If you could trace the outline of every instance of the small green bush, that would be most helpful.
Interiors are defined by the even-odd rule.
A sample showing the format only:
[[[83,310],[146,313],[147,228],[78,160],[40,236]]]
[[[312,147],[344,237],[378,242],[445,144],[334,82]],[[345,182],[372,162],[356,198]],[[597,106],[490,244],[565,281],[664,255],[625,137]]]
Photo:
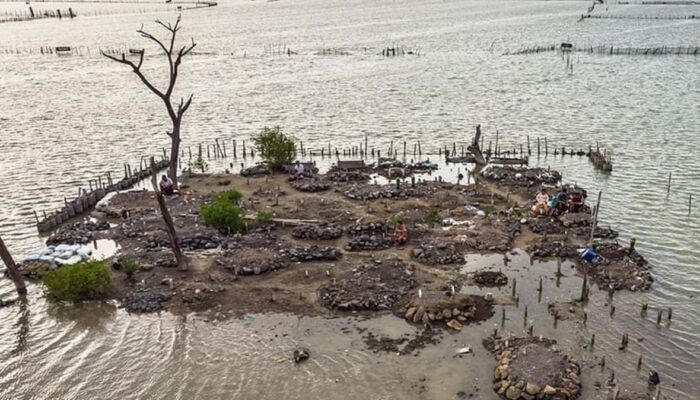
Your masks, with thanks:
[[[260,155],[272,169],[280,169],[294,160],[296,153],[295,144],[293,139],[283,134],[280,127],[278,126],[271,128],[266,127],[256,136],[252,138]]]
[[[256,218],[257,222],[262,223],[267,223],[271,222],[274,216],[272,212],[266,211],[260,211],[256,214]]]
[[[387,221],[388,225],[394,227],[405,223],[405,217],[403,213],[398,213],[389,217]]]
[[[202,174],[208,170],[208,165],[206,161],[202,159],[201,155],[199,155],[196,159],[192,160],[189,161],[188,165],[190,169],[191,170],[195,170],[200,169]]]
[[[126,276],[127,281],[134,281],[135,275],[138,269],[138,264],[133,260],[129,259],[124,261],[122,266],[122,270]]]
[[[432,226],[440,222],[440,218],[438,209],[433,208],[428,211],[425,216],[425,221],[431,226]]]
[[[46,287],[49,296],[57,300],[74,302],[86,300],[102,299],[111,285],[111,277],[109,269],[105,261],[100,261],[88,260],[77,264],[64,266],[55,270],[49,271],[42,277],[42,281]]]
[[[240,192],[235,189],[231,189],[226,191],[218,193],[214,196],[215,198],[216,199],[221,198],[226,200],[233,204],[238,205],[243,196]]]
[[[203,204],[200,208],[200,214],[205,224],[219,230],[224,233],[229,233],[242,231],[245,227],[245,223],[243,219],[241,209],[224,196],[216,196],[213,202],[208,204]]]

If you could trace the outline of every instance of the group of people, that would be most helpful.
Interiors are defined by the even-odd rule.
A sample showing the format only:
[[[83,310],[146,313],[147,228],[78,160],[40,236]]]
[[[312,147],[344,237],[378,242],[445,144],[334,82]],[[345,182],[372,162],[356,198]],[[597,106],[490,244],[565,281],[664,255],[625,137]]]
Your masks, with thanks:
[[[565,186],[558,192],[551,197],[544,188],[536,195],[535,203],[532,208],[533,213],[537,215],[546,215],[551,216],[560,215],[567,212],[579,212],[584,204],[583,194],[575,192],[571,194]]]

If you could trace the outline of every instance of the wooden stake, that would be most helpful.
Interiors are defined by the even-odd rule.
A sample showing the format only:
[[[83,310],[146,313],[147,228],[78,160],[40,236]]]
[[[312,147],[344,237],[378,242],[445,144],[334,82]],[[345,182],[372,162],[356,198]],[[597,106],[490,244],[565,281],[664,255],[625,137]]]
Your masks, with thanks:
[[[0,238],[0,257],[6,266],[8,275],[13,282],[15,286],[17,293],[21,296],[26,295],[27,291],[24,280],[22,278],[10,253],[1,237]]]

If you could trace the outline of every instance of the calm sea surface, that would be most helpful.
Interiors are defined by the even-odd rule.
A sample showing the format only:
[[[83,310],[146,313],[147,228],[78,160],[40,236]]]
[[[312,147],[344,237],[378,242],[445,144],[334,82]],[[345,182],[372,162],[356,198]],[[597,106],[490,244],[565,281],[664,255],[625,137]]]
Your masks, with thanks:
[[[424,152],[469,141],[476,123],[483,126],[486,142],[496,140],[511,148],[546,136],[550,147],[585,148],[598,142],[612,152],[616,170],[611,174],[596,173],[586,159],[543,157],[534,162],[562,170],[565,180],[580,183],[594,193],[603,190],[602,223],[620,229],[623,242],[636,236],[639,250],[653,263],[655,283],[650,293],[617,295],[618,311],[613,320],[607,317],[604,296],[595,294],[587,328],[565,323],[536,329],[561,341],[563,349],[592,364],[604,354],[622,385],[642,392],[649,368],[661,373],[663,392],[674,399],[699,399],[700,389],[693,383],[700,374],[700,206],[688,214],[688,198],[692,193],[700,204],[700,56],[611,56],[574,53],[569,60],[555,52],[524,56],[502,55],[525,47],[571,42],[581,46],[613,45],[617,47],[698,46],[700,20],[656,19],[605,19],[576,22],[591,2],[555,1],[284,0],[272,2],[223,0],[215,8],[183,11],[181,39],[196,38],[198,51],[183,62],[177,96],[195,93],[195,100],[184,121],[184,147],[221,140],[240,142],[265,126],[280,125],[309,148],[357,146],[367,136],[371,146],[385,150],[391,142],[421,143]],[[39,287],[32,286],[29,306],[0,308],[0,399],[189,399],[193,398],[290,399],[450,399],[462,391],[488,400],[497,398],[490,388],[491,359],[478,343],[500,318],[449,337],[413,358],[371,353],[357,334],[340,333],[349,320],[270,315],[215,324],[167,315],[131,316],[109,304],[75,309],[46,304]],[[73,8],[78,19],[0,23],[0,234],[17,256],[43,243],[35,231],[33,211],[53,210],[98,176],[121,176],[125,161],[137,166],[141,157],[158,154],[167,143],[167,117],[159,103],[126,68],[99,57],[99,49],[148,47],[143,71],[163,85],[164,60],[135,31],[142,26],[157,33],[153,19],[175,20],[172,6],[150,3],[127,4],[31,3],[35,9]],[[599,5],[594,13],[612,16],[699,16],[700,6]],[[359,323],[386,336],[414,332],[407,324],[389,316]],[[653,309],[673,307],[673,322],[661,326],[637,313],[643,300]],[[312,345],[312,360],[298,368],[281,361],[298,342]],[[605,392],[593,389],[595,379],[604,382],[610,370],[586,378],[584,398],[604,398]],[[78,54],[68,56],[40,55],[41,46],[73,46]],[[378,56],[383,48],[398,45],[421,54],[390,58]],[[524,255],[514,276],[552,267],[546,263],[530,266]],[[580,285],[572,276],[554,297],[570,298]],[[475,358],[453,359],[454,349],[466,344],[476,348]],[[0,15],[28,9],[23,2],[2,2]],[[545,305],[532,298],[531,314],[549,322]],[[633,339],[629,351],[617,352],[620,334],[628,332]],[[13,297],[12,287],[6,279],[0,280],[0,298]],[[471,259],[468,266],[497,265],[502,259]],[[522,335],[521,318],[514,317],[505,329]],[[592,332],[597,335],[595,352],[582,346]],[[269,54],[286,46],[298,54],[291,57]],[[321,49],[342,50],[350,55],[315,55]],[[645,367],[637,373],[636,359],[642,353]],[[667,194],[668,172],[672,173],[671,192]]]

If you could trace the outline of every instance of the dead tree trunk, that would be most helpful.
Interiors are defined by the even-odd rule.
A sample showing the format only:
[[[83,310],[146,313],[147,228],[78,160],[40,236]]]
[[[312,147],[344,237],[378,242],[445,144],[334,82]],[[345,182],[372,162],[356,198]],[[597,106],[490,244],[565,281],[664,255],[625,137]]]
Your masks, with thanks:
[[[17,269],[16,265],[4,242],[0,236],[0,257],[6,265],[8,275],[15,285],[18,295],[25,295],[27,291],[25,283]]]
[[[482,166],[488,164],[481,150],[479,145],[480,141],[481,133],[480,125],[477,125],[476,129],[476,133],[473,140],[471,145],[468,146],[468,150],[474,155],[475,160],[477,164]]]
[[[103,56],[116,62],[130,66],[133,72],[137,75],[144,85],[162,100],[172,123],[172,130],[165,133],[171,138],[171,145],[170,162],[168,174],[177,189],[178,185],[177,175],[182,117],[192,102],[193,94],[187,98],[181,97],[179,103],[173,104],[171,99],[178,75],[179,67],[183,58],[195,48],[196,44],[193,39],[191,44],[180,48],[179,50],[175,49],[175,42],[177,33],[181,28],[179,24],[181,19],[179,15],[174,25],[168,24],[159,21],[155,22],[165,28],[170,34],[169,42],[162,41],[151,34],[144,31],[143,27],[137,31],[141,36],[157,44],[167,57],[169,68],[168,85],[165,91],[158,90],[143,74],[141,68],[144,59],[145,49],[137,50],[130,50],[130,53],[138,53],[140,59],[136,63],[127,59],[125,52],[118,57],[102,52]]]
[[[158,185],[157,178],[157,170],[155,167],[155,162],[153,157],[151,157],[151,168],[152,172],[151,181],[163,219],[166,225],[166,229],[171,243],[171,247],[176,258],[179,269],[184,271],[188,269],[187,260],[182,253],[179,245],[179,241],[172,218],[168,209],[163,195]]]

